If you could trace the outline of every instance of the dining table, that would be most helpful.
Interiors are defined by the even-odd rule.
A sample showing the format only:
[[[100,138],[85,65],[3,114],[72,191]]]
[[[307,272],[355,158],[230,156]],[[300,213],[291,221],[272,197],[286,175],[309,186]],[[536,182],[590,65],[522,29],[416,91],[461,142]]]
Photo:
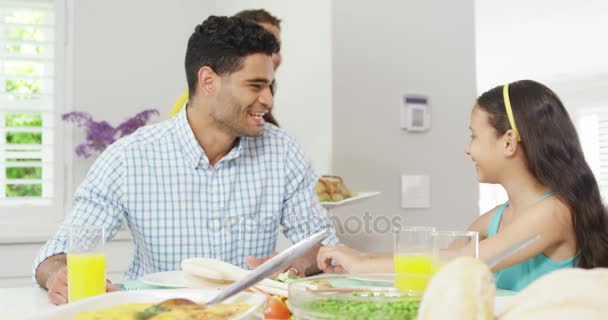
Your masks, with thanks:
[[[50,302],[45,289],[33,285],[26,287],[12,287],[0,288],[0,319],[9,319],[13,320],[26,319],[35,319],[37,315],[41,315],[59,307]],[[124,290],[141,290],[170,289],[167,287],[151,285],[137,280],[128,281],[116,283]]]
[[[49,301],[46,290],[33,286],[30,287],[0,288],[0,312],[2,319],[27,319],[35,316],[38,314],[50,311],[58,307]]]

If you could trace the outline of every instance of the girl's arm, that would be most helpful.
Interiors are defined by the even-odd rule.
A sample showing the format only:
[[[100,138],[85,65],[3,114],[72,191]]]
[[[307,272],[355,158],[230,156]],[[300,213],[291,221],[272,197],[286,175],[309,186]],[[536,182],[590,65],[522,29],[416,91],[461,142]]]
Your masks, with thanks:
[[[526,260],[562,243],[567,239],[566,236],[572,232],[572,227],[569,208],[558,199],[548,199],[551,201],[543,201],[526,210],[518,214],[521,215],[509,225],[500,230],[497,234],[493,236],[480,241],[479,250],[479,258],[485,261],[491,258],[515,244],[537,234],[540,234],[540,239],[529,245],[514,255],[504,260],[493,268],[493,272],[498,271]]]
[[[342,244],[331,246],[325,246],[320,249],[317,258],[318,267],[324,272],[331,273],[370,273],[374,272],[381,273],[392,273],[394,269],[393,262],[393,255],[389,253],[364,253],[348,247]]]

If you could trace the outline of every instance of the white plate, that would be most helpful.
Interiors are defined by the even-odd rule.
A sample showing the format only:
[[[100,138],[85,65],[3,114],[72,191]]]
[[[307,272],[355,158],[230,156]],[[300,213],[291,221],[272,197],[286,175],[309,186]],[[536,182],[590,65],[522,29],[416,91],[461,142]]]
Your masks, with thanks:
[[[103,309],[123,304],[132,303],[158,303],[164,300],[174,298],[184,298],[192,300],[198,303],[203,303],[213,298],[219,292],[199,289],[174,289],[172,290],[151,290],[111,292],[58,307],[52,311],[32,317],[31,320],[60,320],[71,319],[81,312]],[[260,316],[255,312],[264,305],[266,298],[264,295],[248,292],[242,292],[226,300],[227,303],[236,302],[245,302],[253,305],[247,311],[235,319],[248,319]]]
[[[380,194],[380,192],[358,192],[358,195],[354,197],[349,198],[339,201],[322,201],[321,203],[323,207],[329,208],[343,205],[349,203],[357,201],[370,197]]]
[[[170,271],[154,273],[149,274],[145,275],[138,279],[140,281],[146,284],[165,287],[172,288],[183,288],[187,287],[184,281],[184,275],[182,270],[178,270],[176,271]]]

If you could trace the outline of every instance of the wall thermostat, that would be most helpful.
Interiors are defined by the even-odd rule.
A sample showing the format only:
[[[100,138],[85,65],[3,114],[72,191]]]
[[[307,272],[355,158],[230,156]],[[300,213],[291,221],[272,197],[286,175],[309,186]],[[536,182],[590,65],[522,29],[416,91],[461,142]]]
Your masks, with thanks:
[[[418,132],[430,130],[431,123],[430,108],[427,96],[417,95],[403,95],[400,113],[400,124],[401,128],[409,131]]]

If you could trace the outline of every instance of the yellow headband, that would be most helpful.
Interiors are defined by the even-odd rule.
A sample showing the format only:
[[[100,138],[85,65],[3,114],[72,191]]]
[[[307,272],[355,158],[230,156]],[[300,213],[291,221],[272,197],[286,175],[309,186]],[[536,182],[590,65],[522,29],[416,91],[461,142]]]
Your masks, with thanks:
[[[516,126],[515,122],[510,101],[509,92],[509,85],[508,83],[503,86],[503,95],[505,107],[510,124],[512,130],[515,132],[517,139],[518,142],[521,142],[521,138],[518,130]]]

